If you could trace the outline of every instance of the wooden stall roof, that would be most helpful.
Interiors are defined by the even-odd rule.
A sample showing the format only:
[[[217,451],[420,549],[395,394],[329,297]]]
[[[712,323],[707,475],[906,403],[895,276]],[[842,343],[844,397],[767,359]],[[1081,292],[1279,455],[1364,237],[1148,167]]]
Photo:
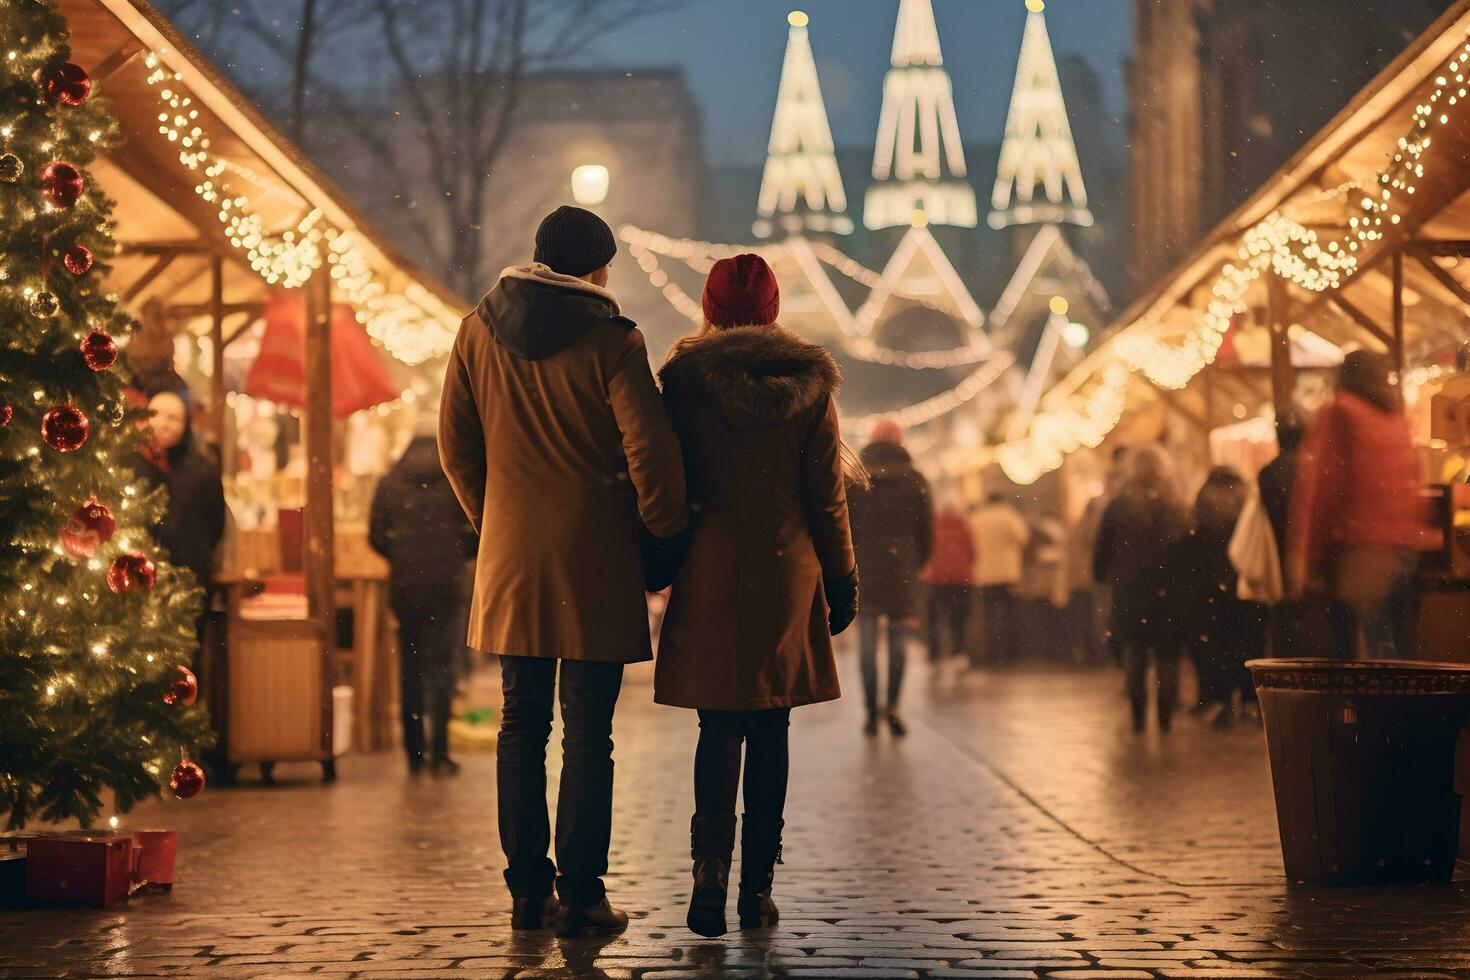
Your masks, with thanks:
[[[187,97],[198,116],[187,119],[186,129],[197,126],[208,139],[212,161],[223,164],[228,197],[243,197],[268,238],[295,233],[307,216],[319,211],[318,227],[346,237],[383,295],[396,301],[390,318],[385,309],[359,310],[361,319],[383,314],[383,331],[368,323],[375,340],[411,364],[441,352],[468,304],[451,289],[407,259],[299,149],[266,121],[255,107],[167,19],[144,0],[58,0],[69,22],[73,59],[91,74],[119,120],[125,140],[91,167],[99,183],[118,203],[115,214],[122,251],[114,263],[108,284],[134,309],[156,296],[177,309],[208,304],[211,287],[208,267],[216,255],[224,257],[224,303],[235,311],[260,301],[272,286],[231,239],[218,204],[206,201],[195,189],[206,177],[180,160],[180,144],[161,131],[161,121],[182,114],[162,93]],[[179,76],[158,81],[156,67]],[[399,338],[384,331],[398,328]]]
[[[1403,278],[1402,342],[1405,366],[1436,364],[1470,337],[1470,260],[1470,188],[1470,67],[1463,58],[1447,78],[1448,65],[1465,54],[1470,36],[1470,0],[1459,0],[1188,256],[1106,330],[1106,340],[1044,396],[1041,412],[1022,436],[996,446],[951,452],[943,463],[955,475],[998,462],[1015,481],[1028,484],[1082,445],[1096,445],[1123,418],[1166,398],[1188,412],[1203,412],[1198,369],[1143,371],[1139,342],[1151,344],[1152,357],[1166,366],[1174,347],[1199,331],[1227,265],[1242,266],[1242,251],[1266,223],[1284,221],[1320,237],[1320,247],[1353,240],[1353,219],[1364,214],[1364,198],[1382,192],[1381,179],[1436,89],[1445,89],[1432,114],[1432,142],[1421,159],[1423,170],[1410,194],[1395,188],[1394,222],[1384,221],[1379,238],[1357,243],[1355,273],[1319,292],[1267,270],[1246,289],[1211,376],[1229,375],[1231,383],[1269,392],[1270,375],[1261,362],[1259,336],[1272,315],[1290,325],[1293,360],[1302,366],[1341,350],[1362,347],[1390,348],[1394,343],[1393,268],[1400,267]]]

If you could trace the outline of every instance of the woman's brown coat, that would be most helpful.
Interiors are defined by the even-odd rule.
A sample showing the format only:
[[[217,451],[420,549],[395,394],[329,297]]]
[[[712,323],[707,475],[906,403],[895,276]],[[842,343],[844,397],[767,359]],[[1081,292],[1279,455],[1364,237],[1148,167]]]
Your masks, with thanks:
[[[508,271],[461,326],[447,370],[440,416],[439,444],[442,466],[480,539],[467,643],[474,649],[505,655],[631,663],[652,658],[637,532],[639,519],[660,538],[676,534],[686,523],[684,476],[679,448],[655,387],[642,337],[605,290],[535,265]]]
[[[854,567],[834,396],[840,384],[840,371],[827,352],[774,326],[736,328],[712,332],[679,345],[661,372],[667,405],[683,447],[696,523],[689,557],[675,581],[660,640],[654,699],[661,704],[712,710],[750,710],[797,706],[840,697],[822,580],[844,578]]]

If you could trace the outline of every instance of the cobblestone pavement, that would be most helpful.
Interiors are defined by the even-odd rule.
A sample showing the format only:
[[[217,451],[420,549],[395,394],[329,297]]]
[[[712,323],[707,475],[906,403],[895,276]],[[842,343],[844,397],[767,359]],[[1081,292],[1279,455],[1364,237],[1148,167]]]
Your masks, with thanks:
[[[131,822],[180,830],[180,876],[176,890],[109,910],[0,913],[0,976],[64,976],[601,977],[671,978],[696,976],[1070,978],[1470,976],[1470,889],[1288,890],[1281,875],[1262,736],[1253,725],[1221,733],[1185,718],[1169,738],[1128,733],[1119,675],[1111,671],[996,674],[941,681],[914,669],[906,709],[913,730],[907,739],[862,739],[854,663],[844,658],[849,699],[796,712],[785,866],[778,868],[779,929],[708,941],[684,929],[693,714],[651,706],[647,671],[629,676],[617,724],[617,811],[609,891],[636,916],[626,936],[599,945],[510,932],[494,820],[493,755],[468,757],[457,781],[409,780],[395,755],[346,759],[337,786],[317,786],[311,767],[281,767],[282,785],[208,791],[194,801],[148,804]]]

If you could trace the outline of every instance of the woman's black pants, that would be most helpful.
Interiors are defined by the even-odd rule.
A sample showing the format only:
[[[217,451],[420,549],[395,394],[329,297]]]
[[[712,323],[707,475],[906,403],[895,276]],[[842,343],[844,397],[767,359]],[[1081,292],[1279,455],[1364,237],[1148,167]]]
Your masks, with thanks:
[[[742,742],[745,750],[744,787],[744,807],[748,820],[779,819],[784,809],[789,769],[788,738],[790,707],[749,711],[699,711],[700,733],[695,760],[695,788],[696,812],[703,814],[734,814],[740,784]]]

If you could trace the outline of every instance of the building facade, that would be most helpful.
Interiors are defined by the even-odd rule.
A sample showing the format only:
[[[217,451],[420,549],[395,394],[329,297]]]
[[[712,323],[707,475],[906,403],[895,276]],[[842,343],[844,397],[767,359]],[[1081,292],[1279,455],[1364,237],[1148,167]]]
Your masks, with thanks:
[[[1129,180],[1132,218],[1130,278],[1135,291],[1144,291],[1189,252],[1202,235],[1238,206],[1449,5],[1449,0],[1293,0],[1289,3],[1244,3],[1237,0],[1134,0],[1134,51],[1126,72],[1130,104]]]

